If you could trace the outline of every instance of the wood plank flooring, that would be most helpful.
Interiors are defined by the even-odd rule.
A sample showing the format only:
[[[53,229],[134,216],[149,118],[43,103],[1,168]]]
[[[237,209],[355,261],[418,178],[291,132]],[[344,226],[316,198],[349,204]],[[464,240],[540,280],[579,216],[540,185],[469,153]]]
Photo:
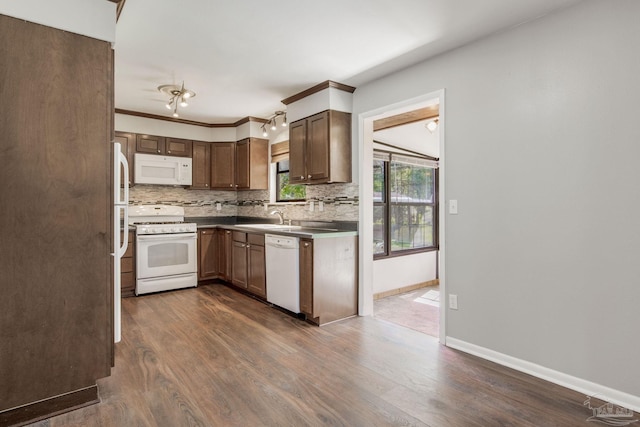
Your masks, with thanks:
[[[197,288],[123,299],[123,341],[116,346],[116,365],[111,376],[99,381],[101,403],[36,423],[37,427],[84,426],[467,426],[568,426],[591,425],[585,421],[591,412],[581,405],[586,397],[581,394],[442,346],[433,337],[371,317],[357,317],[317,328],[221,285],[205,285]]]
[[[416,302],[416,299],[420,297],[430,290],[439,290],[439,286],[435,285],[418,289],[404,293],[385,297],[374,301],[374,317],[383,320],[390,322],[436,337],[439,335],[439,307]]]

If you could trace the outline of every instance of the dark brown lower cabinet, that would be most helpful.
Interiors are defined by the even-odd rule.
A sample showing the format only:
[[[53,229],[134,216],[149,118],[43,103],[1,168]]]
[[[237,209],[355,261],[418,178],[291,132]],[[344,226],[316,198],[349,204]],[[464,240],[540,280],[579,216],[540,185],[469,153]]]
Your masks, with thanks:
[[[231,283],[234,285],[243,289],[247,289],[247,244],[246,242],[247,234],[241,232],[233,231],[232,234],[233,235],[231,259],[232,259],[231,276]]]
[[[358,268],[357,255],[357,236],[338,237],[314,239],[301,239],[299,252],[300,274],[300,309],[312,323],[321,325],[356,315],[358,310],[357,299],[358,278],[357,273]]]
[[[217,229],[218,236],[219,260],[219,278],[226,281],[231,281],[231,259],[233,239],[232,238],[232,230],[221,229]]]
[[[263,298],[266,298],[266,275],[264,235],[252,234],[248,234],[247,239],[247,255],[248,259],[247,264],[248,271],[247,278],[247,290],[252,293]]]
[[[198,233],[198,279],[203,280],[214,279],[218,277],[219,273],[219,242],[217,230],[214,228],[209,229],[201,229]]]
[[[135,272],[135,232],[129,230],[127,234],[128,238],[128,248],[121,260],[121,297],[131,297],[135,295],[135,287],[136,283]]]
[[[232,284],[246,290],[255,295],[266,299],[266,273],[265,260],[264,235],[239,232],[233,230],[232,255]]]

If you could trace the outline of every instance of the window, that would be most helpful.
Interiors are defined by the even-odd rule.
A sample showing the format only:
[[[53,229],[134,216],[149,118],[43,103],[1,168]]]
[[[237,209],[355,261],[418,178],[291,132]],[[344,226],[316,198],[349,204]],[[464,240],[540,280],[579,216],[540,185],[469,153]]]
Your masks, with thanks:
[[[373,215],[374,257],[379,258],[437,249],[437,163],[419,158],[383,152],[375,152],[373,165],[374,185],[373,191],[374,209]]]
[[[302,185],[289,184],[289,159],[285,160],[279,161],[276,164],[276,201],[282,202],[287,201],[301,201],[306,199],[306,187]]]

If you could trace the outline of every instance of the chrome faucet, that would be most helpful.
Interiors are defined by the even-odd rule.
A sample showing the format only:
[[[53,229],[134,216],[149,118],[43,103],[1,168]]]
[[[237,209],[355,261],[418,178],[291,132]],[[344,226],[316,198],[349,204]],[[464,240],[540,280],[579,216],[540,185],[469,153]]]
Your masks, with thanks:
[[[284,216],[282,212],[283,211],[278,210],[274,210],[269,213],[272,215],[278,215],[279,219],[279,224],[284,224]]]

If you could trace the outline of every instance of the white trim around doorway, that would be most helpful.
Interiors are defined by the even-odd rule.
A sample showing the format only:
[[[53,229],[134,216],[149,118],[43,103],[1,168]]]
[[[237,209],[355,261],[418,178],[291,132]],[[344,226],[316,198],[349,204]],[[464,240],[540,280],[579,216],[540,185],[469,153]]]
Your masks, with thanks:
[[[439,174],[439,251],[438,264],[440,287],[440,294],[445,297],[441,299],[440,313],[439,340],[441,344],[446,345],[446,315],[447,311],[446,296],[446,285],[445,214],[445,125],[445,89],[437,91],[362,113],[358,115],[359,176],[359,241],[359,287],[358,296],[359,316],[373,315],[373,249],[371,243],[373,239],[373,195],[371,189],[373,185],[373,175],[372,168],[365,166],[373,163],[373,121],[385,117],[414,109],[419,104],[438,99],[440,112],[439,147],[440,151]]]

